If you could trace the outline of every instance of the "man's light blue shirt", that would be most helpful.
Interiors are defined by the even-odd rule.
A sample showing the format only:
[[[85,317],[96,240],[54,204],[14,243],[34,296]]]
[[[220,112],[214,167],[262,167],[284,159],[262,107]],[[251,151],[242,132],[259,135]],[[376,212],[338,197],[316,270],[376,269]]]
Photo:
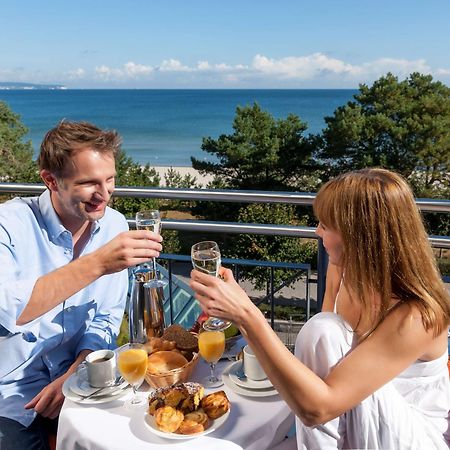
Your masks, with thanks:
[[[29,300],[36,281],[39,277],[71,262],[73,258],[73,248],[72,235],[61,223],[51,203],[50,194],[48,190],[38,197],[17,198],[0,205],[0,416],[7,417],[28,426],[35,418],[35,410],[25,410],[24,406],[48,384],[66,371],[81,350],[88,349],[114,348],[125,305],[128,286],[127,270],[103,276],[40,317],[22,326],[16,325],[16,321]],[[107,243],[119,233],[129,229],[123,214],[107,207],[104,217],[92,224],[90,237],[80,256],[90,253]]]

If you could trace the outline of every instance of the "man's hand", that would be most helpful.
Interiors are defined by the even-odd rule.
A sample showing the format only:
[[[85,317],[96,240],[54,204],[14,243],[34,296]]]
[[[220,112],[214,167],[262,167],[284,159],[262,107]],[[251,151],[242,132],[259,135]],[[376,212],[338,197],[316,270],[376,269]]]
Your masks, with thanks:
[[[46,386],[29,402],[25,405],[25,409],[33,409],[42,416],[52,419],[58,417],[65,397],[62,392],[62,387],[66,379],[74,373],[79,365],[92,350],[84,349],[77,356],[77,357],[66,372],[61,376],[57,378]]]
[[[97,250],[94,254],[97,259],[103,274],[108,274],[117,272],[132,266],[146,262],[152,258],[157,257],[162,249],[162,238],[159,234],[144,230],[131,230],[133,231],[123,232],[118,235],[107,244]]]
[[[34,409],[39,414],[44,417],[51,419],[58,417],[65,397],[62,392],[62,386],[67,377],[67,373],[56,379],[45,387],[28,403],[25,405],[25,409]]]

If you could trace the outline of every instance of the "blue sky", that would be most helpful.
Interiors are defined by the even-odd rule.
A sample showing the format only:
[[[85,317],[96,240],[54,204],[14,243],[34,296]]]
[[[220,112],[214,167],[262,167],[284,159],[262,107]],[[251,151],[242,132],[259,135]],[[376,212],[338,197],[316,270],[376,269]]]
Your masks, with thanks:
[[[357,88],[359,83],[369,83],[389,71],[403,78],[413,71],[432,74],[434,78],[450,84],[450,0],[314,0],[310,1],[278,0],[140,0],[79,0],[72,2],[49,0],[15,0],[2,3],[0,11],[0,81],[14,81],[59,84],[72,88]]]

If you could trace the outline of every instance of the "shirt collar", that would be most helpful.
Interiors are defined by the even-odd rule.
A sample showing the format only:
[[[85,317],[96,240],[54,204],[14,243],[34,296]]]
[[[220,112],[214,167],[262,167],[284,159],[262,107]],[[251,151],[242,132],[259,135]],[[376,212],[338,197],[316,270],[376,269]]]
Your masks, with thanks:
[[[66,233],[72,234],[63,226],[53,206],[51,199],[50,191],[47,189],[39,196],[39,208],[41,213],[47,229],[52,240],[56,240],[61,234]],[[99,230],[104,217],[99,220],[94,222],[91,228],[91,234],[96,234]]]

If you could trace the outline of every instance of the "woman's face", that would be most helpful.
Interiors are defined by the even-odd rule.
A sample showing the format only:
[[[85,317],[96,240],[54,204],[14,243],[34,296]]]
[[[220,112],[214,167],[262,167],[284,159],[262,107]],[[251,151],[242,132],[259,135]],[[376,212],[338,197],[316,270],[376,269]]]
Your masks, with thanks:
[[[343,242],[340,234],[334,230],[325,226],[320,222],[316,229],[316,233],[322,240],[329,257],[329,262],[335,265],[340,265],[341,263],[343,252]]]

